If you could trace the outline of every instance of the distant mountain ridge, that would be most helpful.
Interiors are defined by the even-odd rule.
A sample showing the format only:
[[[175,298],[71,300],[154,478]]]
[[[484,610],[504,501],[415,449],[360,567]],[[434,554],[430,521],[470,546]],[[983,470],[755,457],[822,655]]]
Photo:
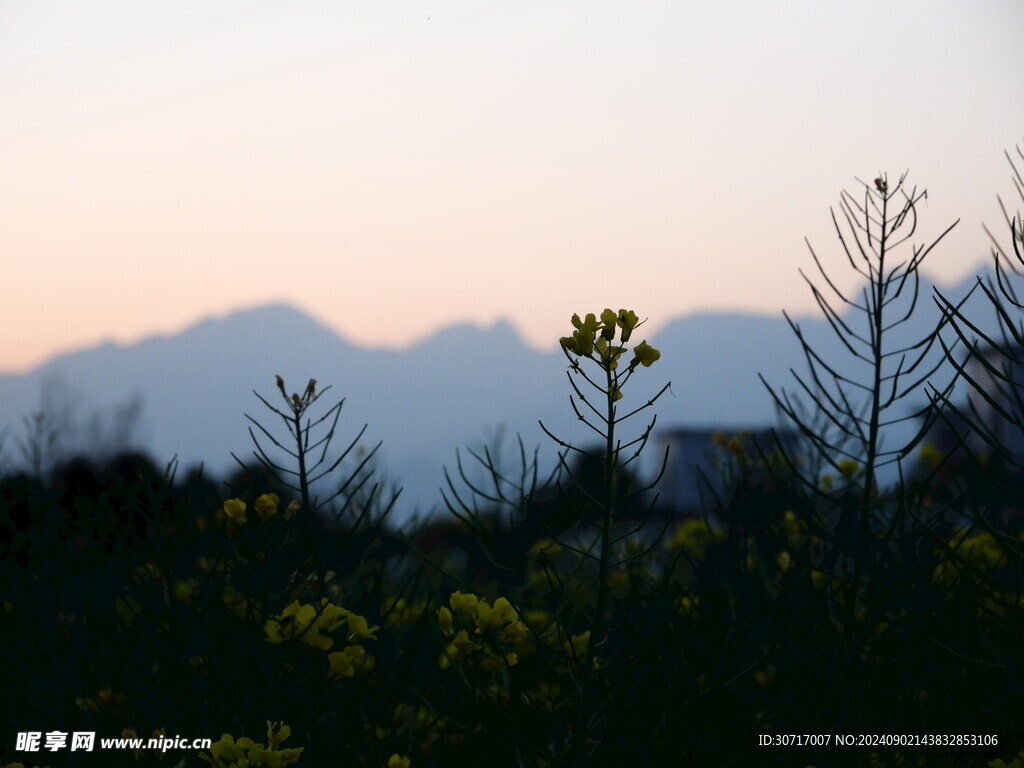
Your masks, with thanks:
[[[271,304],[200,321],[177,334],[150,337],[129,345],[107,343],[57,356],[28,373],[0,376],[0,426],[18,432],[23,416],[46,406],[40,394],[64,381],[65,398],[82,411],[109,409],[135,395],[142,396],[141,447],[162,462],[177,454],[184,468],[202,463],[218,475],[235,467],[230,454],[251,458],[246,412],[274,431],[282,425],[251,393],[255,389],[273,403],[278,396],[273,376],[282,375],[290,392],[302,391],[310,377],[332,388],[325,401],[346,397],[339,427],[338,446],[346,444],[366,422],[366,447],[382,440],[382,470],[406,488],[397,518],[439,505],[444,466],[454,467],[456,448],[482,444],[501,424],[508,435],[521,434],[528,448],[538,445],[553,462],[555,446],[540,430],[538,419],[564,439],[583,446],[593,437],[571,412],[565,360],[560,351],[540,352],[527,346],[512,324],[502,320],[488,328],[465,324],[448,327],[402,351],[363,348],[350,343],[290,304]],[[701,313],[674,319],[648,341],[663,352],[658,365],[640,370],[625,393],[637,405],[670,380],[673,388],[657,403],[658,426],[667,429],[686,425],[763,426],[775,423],[772,400],[756,374],[761,373],[774,387],[796,390],[790,371],[806,369],[798,343],[781,312],[776,318],[732,313]],[[836,350],[825,320],[798,319],[803,334],[820,349]],[[908,334],[908,339],[938,315],[930,299],[933,287],[922,280],[923,307]],[[974,280],[942,292],[952,298],[964,295]],[[972,318],[982,317],[987,305],[972,298]],[[634,418],[630,433],[644,426]]]

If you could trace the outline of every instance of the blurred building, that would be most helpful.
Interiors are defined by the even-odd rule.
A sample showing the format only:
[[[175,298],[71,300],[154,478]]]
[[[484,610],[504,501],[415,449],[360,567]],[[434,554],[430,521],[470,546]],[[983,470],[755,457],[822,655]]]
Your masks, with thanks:
[[[779,451],[784,451],[791,459],[799,454],[800,434],[795,430],[780,430],[771,428],[741,429],[722,427],[679,427],[662,432],[659,437],[662,453],[668,445],[668,462],[659,489],[659,507],[673,507],[677,515],[693,514],[714,506],[716,498],[723,498],[730,484],[744,476],[755,479],[766,472],[764,462],[772,458],[780,462]]]

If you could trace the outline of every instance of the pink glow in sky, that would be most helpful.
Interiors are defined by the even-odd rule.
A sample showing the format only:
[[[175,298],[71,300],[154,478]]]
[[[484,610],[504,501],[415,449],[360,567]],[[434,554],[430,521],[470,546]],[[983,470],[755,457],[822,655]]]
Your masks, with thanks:
[[[507,1],[181,0],[169,3],[0,1],[0,256],[6,286],[0,308],[0,371],[22,370],[70,348],[178,330],[203,317],[272,301],[291,301],[358,344],[401,346],[455,321],[509,318],[535,346],[553,348],[572,313],[624,306],[650,317],[652,331],[673,317],[702,309],[809,312],[813,302],[796,270],[810,266],[804,236],[827,261],[841,264],[828,212],[842,189],[886,171],[930,190],[919,230],[922,240],[961,218],[961,224],[926,262],[926,271],[949,283],[977,270],[989,253],[981,222],[1002,226],[996,195],[1011,199],[1010,169],[1002,152],[1023,142],[1024,4],[1018,0],[866,2]]]

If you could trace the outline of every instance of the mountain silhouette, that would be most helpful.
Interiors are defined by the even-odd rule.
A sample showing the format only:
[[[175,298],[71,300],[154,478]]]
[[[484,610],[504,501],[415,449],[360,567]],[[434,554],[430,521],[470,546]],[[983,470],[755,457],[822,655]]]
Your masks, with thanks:
[[[138,446],[163,463],[177,455],[184,468],[203,463],[208,472],[221,475],[236,468],[231,452],[245,460],[253,458],[247,413],[279,437],[284,434],[280,419],[256,400],[254,389],[273,404],[282,404],[274,376],[282,376],[289,392],[302,392],[311,377],[321,389],[332,386],[322,403],[345,397],[336,439],[339,450],[368,424],[362,443],[368,448],[383,440],[379,457],[382,476],[405,488],[395,514],[396,522],[440,506],[445,467],[454,468],[457,448],[481,446],[501,428],[509,437],[519,433],[528,449],[540,446],[544,476],[554,466],[556,445],[541,432],[538,420],[562,438],[579,446],[591,444],[595,435],[572,414],[566,361],[561,351],[539,352],[526,345],[512,324],[503,320],[484,328],[467,323],[445,328],[402,351],[364,348],[351,343],[292,305],[272,304],[205,319],[176,334],[153,336],[132,344],[105,343],[58,356],[28,373],[0,376],[0,425],[18,434],[25,414],[56,406],[40,394],[55,382],[63,383],[64,408],[106,413],[135,395],[143,399]],[[755,427],[775,424],[774,403],[757,374],[779,389],[798,390],[789,370],[807,370],[800,346],[782,313],[772,317],[735,313],[700,313],[674,319],[647,341],[662,351],[662,359],[650,369],[639,369],[625,394],[637,406],[671,380],[671,388],[652,410],[663,430],[683,426]],[[932,285],[922,280],[920,310],[907,327],[893,332],[909,339],[919,337],[938,316],[932,300]],[[825,320],[816,317],[795,320],[814,348],[843,357]],[[991,308],[976,297],[968,309],[973,321],[990,328]],[[975,277],[941,292],[952,298],[966,295]],[[623,426],[630,439],[643,429],[638,416]],[[78,449],[90,451],[89,434],[78,434]],[[643,468],[652,469],[658,450],[650,447]]]

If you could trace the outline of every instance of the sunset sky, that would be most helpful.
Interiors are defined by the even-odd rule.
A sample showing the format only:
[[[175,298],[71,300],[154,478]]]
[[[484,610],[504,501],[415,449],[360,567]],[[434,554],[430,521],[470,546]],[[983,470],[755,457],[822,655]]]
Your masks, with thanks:
[[[791,0],[784,2],[385,0],[178,0],[174,2],[0,0],[0,259],[6,286],[0,308],[0,372],[26,370],[56,353],[111,339],[129,342],[154,333],[173,333],[202,318],[277,300],[294,303],[357,344],[403,346],[451,322],[508,319],[538,348],[553,348],[573,313],[628,306],[651,319],[651,331],[676,316],[704,309],[810,312],[812,300],[796,270],[812,266],[804,236],[850,286],[828,212],[842,190],[885,171],[929,190],[917,241],[962,221],[926,263],[926,271],[945,283],[964,278],[985,263],[989,245],[980,223],[1004,229],[996,197],[1015,199],[1004,151],[1023,143],[1024,1],[870,0],[854,3]]]

